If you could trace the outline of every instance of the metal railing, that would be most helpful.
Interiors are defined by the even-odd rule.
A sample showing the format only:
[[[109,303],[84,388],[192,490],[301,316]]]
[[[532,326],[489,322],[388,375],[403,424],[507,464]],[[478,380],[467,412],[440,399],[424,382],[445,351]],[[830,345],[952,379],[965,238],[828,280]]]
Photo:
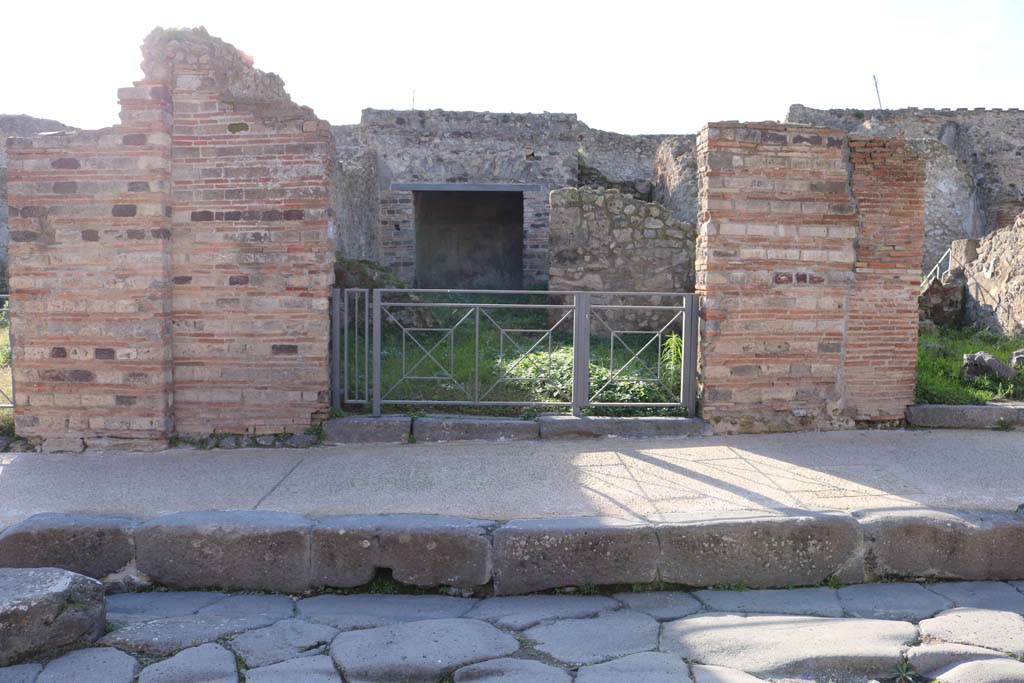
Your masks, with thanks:
[[[484,290],[392,289],[334,289],[332,296],[332,406],[366,405],[379,415],[384,405],[487,406],[541,406],[571,408],[576,415],[591,407],[681,408],[693,416],[696,406],[697,303],[695,295],[686,293]]]
[[[952,268],[952,250],[950,248],[941,256],[934,266],[925,276],[922,281],[920,291],[922,294],[928,287],[934,279],[938,279]],[[941,268],[945,262],[945,269]]]

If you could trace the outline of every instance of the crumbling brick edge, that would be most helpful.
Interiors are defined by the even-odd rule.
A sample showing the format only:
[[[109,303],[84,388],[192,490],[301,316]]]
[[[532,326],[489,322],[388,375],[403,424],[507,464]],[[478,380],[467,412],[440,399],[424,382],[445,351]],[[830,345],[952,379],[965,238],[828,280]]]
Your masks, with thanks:
[[[421,589],[447,587],[467,593],[510,595],[557,589],[624,585],[698,587],[729,585],[756,588],[849,584],[882,580],[1024,580],[1024,516],[1008,511],[987,512],[908,508],[847,513],[787,509],[682,515],[655,522],[609,517],[514,520],[503,522],[434,515],[351,515],[316,519],[285,512],[255,511],[179,512],[144,520],[115,515],[47,513],[28,518],[0,533],[0,567],[53,566],[103,579],[111,591],[157,586],[179,589],[263,590],[302,594],[322,590],[360,588],[385,568],[397,582]]]

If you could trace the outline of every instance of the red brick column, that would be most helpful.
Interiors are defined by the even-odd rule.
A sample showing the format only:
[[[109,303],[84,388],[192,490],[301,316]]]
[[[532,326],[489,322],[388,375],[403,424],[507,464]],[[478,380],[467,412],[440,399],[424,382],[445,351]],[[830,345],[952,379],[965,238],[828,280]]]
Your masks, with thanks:
[[[851,427],[856,421],[897,419],[913,398],[917,313],[908,296],[911,270],[919,263],[923,233],[921,164],[899,143],[853,143],[853,154],[845,134],[837,130],[774,124],[709,123],[698,139],[701,215],[697,246],[697,292],[704,297],[700,358],[703,414],[718,431],[765,431]]]

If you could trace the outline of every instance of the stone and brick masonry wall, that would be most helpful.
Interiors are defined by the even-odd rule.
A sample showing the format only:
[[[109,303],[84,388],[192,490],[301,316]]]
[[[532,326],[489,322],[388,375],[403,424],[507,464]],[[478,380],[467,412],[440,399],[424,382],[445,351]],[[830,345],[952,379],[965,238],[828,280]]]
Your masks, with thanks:
[[[702,130],[698,141],[701,217],[697,240],[696,291],[704,297],[700,356],[703,416],[719,431],[763,431],[847,427],[861,421],[882,422],[902,419],[907,405],[913,403],[917,323],[917,292],[923,232],[923,164],[901,140],[849,137],[840,130],[773,124],[713,123]]]
[[[145,79],[120,91],[122,124],[109,129],[10,141],[13,331],[17,431],[23,435],[109,445],[116,439],[165,441],[172,433],[300,431],[327,407],[328,292],[333,276],[334,254],[330,204],[333,191],[333,147],[328,124],[289,100],[278,77],[253,70],[240,52],[201,31],[154,31],[143,46]]]

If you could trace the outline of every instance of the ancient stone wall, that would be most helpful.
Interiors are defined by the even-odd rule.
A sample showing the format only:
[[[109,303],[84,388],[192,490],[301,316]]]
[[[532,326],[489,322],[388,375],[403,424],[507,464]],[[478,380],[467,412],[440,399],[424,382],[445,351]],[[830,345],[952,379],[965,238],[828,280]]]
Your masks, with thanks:
[[[198,30],[154,31],[143,46],[145,79],[120,91],[122,124],[111,129],[13,141],[9,150],[11,160],[13,329],[18,432],[26,436],[103,442],[113,438],[165,440],[170,434],[207,434],[213,431],[263,433],[300,430],[327,407],[328,292],[333,276],[332,210],[334,147],[328,124],[289,100],[278,77],[255,70],[235,48]]]
[[[975,258],[969,261],[964,268],[966,283],[966,295],[965,316],[967,321],[995,332],[1015,336],[1024,335],[1024,212],[1018,216],[1013,224],[991,233],[978,241]]]
[[[381,240],[379,235],[380,207],[377,155],[358,141],[358,126],[334,126],[333,131],[338,160],[337,164],[334,203],[337,253],[343,258],[379,261],[381,257]]]
[[[7,186],[7,158],[5,140],[9,137],[25,137],[40,133],[74,129],[57,121],[21,115],[0,115],[0,293],[8,293],[8,276],[7,271],[9,238]]]
[[[1009,224],[1024,208],[1024,110],[946,109],[855,110],[849,109],[820,110],[793,104],[786,119],[790,122],[835,127],[862,135],[900,137],[941,142],[951,153],[943,155],[933,150],[925,154],[928,161],[926,188],[927,235],[925,253],[929,256],[946,251],[951,233],[957,232],[956,238],[976,237]],[[925,266],[929,270],[936,261],[926,261]],[[963,227],[958,231],[954,228],[958,222]]]
[[[696,135],[666,137],[658,146],[655,158],[653,200],[667,207],[675,218],[684,222],[695,223],[698,215],[698,185],[695,152]]]
[[[551,290],[693,292],[693,256],[694,226],[677,221],[665,207],[633,198],[618,191],[589,188],[564,188],[551,193]]]
[[[858,421],[902,420],[905,407],[913,402],[920,253],[923,230],[923,164],[901,141],[850,138],[841,130],[773,124],[713,123],[703,130],[698,139],[701,215],[697,240],[696,291],[704,297],[700,357],[703,414],[718,431],[761,431],[848,427]]]

